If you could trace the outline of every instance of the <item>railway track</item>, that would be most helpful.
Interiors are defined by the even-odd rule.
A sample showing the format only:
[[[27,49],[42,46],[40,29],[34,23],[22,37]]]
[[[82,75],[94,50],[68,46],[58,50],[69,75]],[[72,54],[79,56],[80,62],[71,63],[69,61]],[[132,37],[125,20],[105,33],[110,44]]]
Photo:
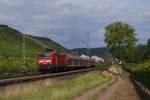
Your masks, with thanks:
[[[71,75],[79,73],[87,72],[96,70],[103,71],[108,69],[108,67],[105,67],[101,68],[91,68],[78,70],[72,71],[63,72],[59,73],[45,74],[41,74],[35,75],[25,76],[13,78],[3,79],[0,80],[0,87],[12,85],[19,84],[23,83],[28,82],[39,80],[41,80],[45,79],[58,77],[63,76]]]

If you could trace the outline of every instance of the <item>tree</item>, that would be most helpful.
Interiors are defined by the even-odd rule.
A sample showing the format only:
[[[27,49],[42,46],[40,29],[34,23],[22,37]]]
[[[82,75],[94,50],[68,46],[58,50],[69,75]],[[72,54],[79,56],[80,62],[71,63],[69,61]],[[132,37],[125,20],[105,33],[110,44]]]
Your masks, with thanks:
[[[121,22],[115,22],[113,23],[112,23],[106,26],[105,28],[105,32],[104,37],[105,35],[105,40],[104,40],[107,45],[108,48],[110,53],[111,53],[112,56],[122,61],[126,61],[132,54],[133,49],[134,51],[134,47],[135,45],[137,40],[136,37],[135,28],[134,30],[133,26],[128,25],[127,23]]]
[[[133,52],[132,53],[132,58],[131,56],[128,60],[129,63],[143,63],[145,59],[146,47],[146,45],[142,44],[140,44],[135,47]]]
[[[148,39],[146,47],[146,55],[145,55],[147,59],[150,59],[150,39]]]

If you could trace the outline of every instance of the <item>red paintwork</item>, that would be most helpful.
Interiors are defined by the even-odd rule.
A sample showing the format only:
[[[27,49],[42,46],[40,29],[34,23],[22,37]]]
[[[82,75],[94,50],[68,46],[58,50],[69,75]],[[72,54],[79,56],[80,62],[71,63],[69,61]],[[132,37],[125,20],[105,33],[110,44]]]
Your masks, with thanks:
[[[44,67],[44,68],[49,66],[54,67],[62,67],[67,66],[65,67],[70,66],[74,66],[74,67],[78,65],[79,66],[80,66],[95,65],[95,61],[93,60],[91,60],[83,59],[77,56],[73,56],[64,54],[56,54],[56,53],[52,51],[53,52],[42,52],[37,54],[40,55],[46,54],[51,56],[42,57],[38,57],[38,64],[40,67]]]

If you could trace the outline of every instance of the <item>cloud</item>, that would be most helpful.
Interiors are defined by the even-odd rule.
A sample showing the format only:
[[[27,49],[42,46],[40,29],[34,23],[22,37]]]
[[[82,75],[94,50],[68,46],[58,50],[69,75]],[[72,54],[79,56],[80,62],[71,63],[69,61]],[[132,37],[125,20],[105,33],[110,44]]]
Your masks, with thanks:
[[[91,33],[91,47],[96,47],[105,46],[103,34],[104,34],[104,27],[108,24],[115,21],[119,21],[118,20],[127,22],[135,27],[137,31],[140,44],[141,43],[145,43],[146,39],[150,38],[150,33],[149,35],[150,27],[149,23],[150,21],[150,14],[149,12],[150,8],[149,3],[150,5],[150,1],[144,0],[131,0],[133,1],[125,0],[127,1],[121,0],[29,0],[31,1],[23,0],[0,0],[0,23],[3,24],[7,24],[16,28],[23,32],[39,36],[47,36],[57,41],[65,46],[69,48],[84,47],[86,46],[84,42],[86,38],[84,33],[89,32]]]

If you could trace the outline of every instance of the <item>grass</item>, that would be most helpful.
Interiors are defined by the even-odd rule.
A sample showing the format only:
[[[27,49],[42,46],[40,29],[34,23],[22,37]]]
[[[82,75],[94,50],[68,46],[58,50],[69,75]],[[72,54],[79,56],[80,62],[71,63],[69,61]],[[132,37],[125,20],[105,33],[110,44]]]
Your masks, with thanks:
[[[81,95],[90,89],[91,89],[103,83],[104,83],[110,79],[111,79],[111,75],[107,74],[103,74],[103,75],[96,73],[88,73],[90,74],[83,75],[71,80],[67,80],[61,81],[55,84],[51,85],[40,85],[37,87],[33,84],[32,88],[22,89],[21,89],[20,93],[18,90],[18,93],[12,94],[11,91],[7,91],[10,93],[5,93],[4,92],[3,97],[0,98],[2,100],[70,100],[77,96],[79,96]],[[8,95],[5,95],[6,94]]]
[[[99,96],[104,94],[108,88],[109,88],[116,82],[114,81],[110,83],[106,86],[108,87],[101,88],[103,89],[98,91],[97,92],[94,96],[90,97],[90,99],[88,100],[97,100],[97,99]]]
[[[149,89],[150,89],[150,62],[146,62],[148,63],[138,64],[125,64],[124,66],[132,75],[136,80],[140,82],[146,87]]]
[[[104,63],[96,63],[96,67],[106,67],[110,66],[110,64]]]

